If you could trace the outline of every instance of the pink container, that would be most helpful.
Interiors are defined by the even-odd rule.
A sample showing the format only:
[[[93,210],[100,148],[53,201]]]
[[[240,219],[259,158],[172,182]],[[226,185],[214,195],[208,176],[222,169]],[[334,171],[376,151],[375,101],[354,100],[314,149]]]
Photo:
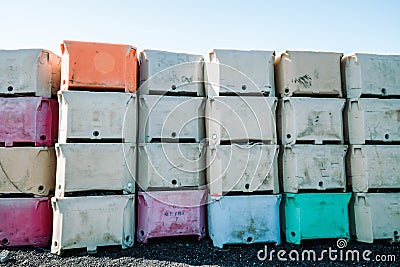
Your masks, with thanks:
[[[7,147],[19,144],[24,144],[31,143],[37,146],[50,146],[57,141],[58,131],[58,104],[57,100],[40,97],[17,97],[15,98],[0,98],[0,144],[3,144]]]
[[[52,231],[52,210],[49,196],[43,198],[0,198],[0,247],[27,246],[42,247],[46,247],[51,239]]]
[[[147,243],[148,238],[172,236],[197,235],[200,239],[204,237],[206,233],[205,225],[206,223],[206,204],[207,194],[206,190],[188,190],[184,191],[168,191],[138,192],[138,217],[137,238],[140,243]]]

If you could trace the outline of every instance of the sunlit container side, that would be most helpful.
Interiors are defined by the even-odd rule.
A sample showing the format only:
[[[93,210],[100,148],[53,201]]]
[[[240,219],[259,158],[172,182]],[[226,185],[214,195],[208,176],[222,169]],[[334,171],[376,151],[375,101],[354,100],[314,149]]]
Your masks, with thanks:
[[[51,96],[56,94],[60,87],[61,60],[59,56],[50,51],[39,49],[22,49],[18,50],[0,50],[0,94],[9,95],[17,95],[24,94],[50,98]]]
[[[49,197],[45,197],[41,198],[0,198],[0,247],[32,246],[37,247],[47,247],[51,239],[52,229],[52,210]]]
[[[140,243],[147,243],[149,238],[173,236],[183,236],[192,235],[196,236],[200,239],[206,235],[206,212],[207,190],[183,190],[179,191],[164,191],[138,192],[138,217],[137,238]]]
[[[132,247],[134,243],[135,215],[135,195],[104,195],[102,196],[91,196],[73,197],[57,198],[53,197],[51,201],[54,213],[51,253],[60,255],[63,250],[78,248],[87,248],[88,253],[95,253],[98,246],[122,245],[122,248]]]
[[[279,207],[281,200],[281,195],[245,195],[241,196],[225,196],[217,200],[210,198],[210,202],[208,206],[208,230],[214,246],[223,249],[223,245],[232,244],[274,243],[278,245],[281,243],[280,232],[280,226]]]
[[[89,42],[65,41],[61,46],[62,55],[61,62],[61,90],[68,90],[122,91],[135,93],[138,86],[138,61],[136,48],[130,45],[101,43]]]

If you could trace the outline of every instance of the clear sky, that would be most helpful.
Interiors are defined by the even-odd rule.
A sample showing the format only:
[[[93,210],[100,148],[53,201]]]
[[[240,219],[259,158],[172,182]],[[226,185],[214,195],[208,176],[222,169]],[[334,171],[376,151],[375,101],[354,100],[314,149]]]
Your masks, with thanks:
[[[339,51],[344,53],[357,52],[368,52],[400,54],[400,1],[394,0],[381,1],[363,0],[297,0],[288,1],[250,0],[246,1],[224,0],[119,0],[66,0],[62,1],[52,0],[10,0],[1,2],[0,14],[0,49],[35,48],[47,48],[60,55],[59,46],[63,39],[132,44],[141,49],[147,48],[181,52],[189,52],[204,55],[213,48],[262,49],[280,51],[286,49]]]

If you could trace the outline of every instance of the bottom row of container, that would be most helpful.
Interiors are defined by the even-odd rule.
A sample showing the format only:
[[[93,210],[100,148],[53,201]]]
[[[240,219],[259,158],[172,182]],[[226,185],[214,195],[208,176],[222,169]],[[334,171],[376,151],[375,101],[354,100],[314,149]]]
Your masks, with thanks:
[[[334,238],[350,238],[350,232],[359,241],[372,243],[376,239],[399,240],[400,222],[400,193],[335,193],[304,193],[300,194],[227,196],[217,199],[207,196],[207,190],[139,192],[137,199],[138,203],[137,240],[145,244],[149,238],[168,236],[195,235],[200,239],[206,236],[206,222],[208,217],[208,234],[217,248],[226,244],[281,243],[281,228],[287,242],[299,244],[303,239]],[[63,249],[87,248],[88,252],[96,251],[98,246],[120,245],[124,248],[133,246],[135,235],[135,195],[109,195],[107,196],[95,196],[52,198],[0,198],[0,246],[15,246],[32,245],[36,247],[45,247],[51,242],[51,252],[60,254]]]

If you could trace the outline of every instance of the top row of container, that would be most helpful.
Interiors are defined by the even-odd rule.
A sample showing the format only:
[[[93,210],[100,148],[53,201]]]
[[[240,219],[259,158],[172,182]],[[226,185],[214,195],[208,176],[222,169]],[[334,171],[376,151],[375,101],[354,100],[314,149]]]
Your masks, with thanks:
[[[60,90],[120,91],[135,93],[138,89],[141,94],[176,94],[204,96],[233,95],[256,95],[275,96],[275,87],[278,96],[312,96],[357,98],[362,97],[400,97],[400,55],[382,55],[357,53],[345,56],[339,52],[286,51],[276,56],[274,51],[245,51],[216,49],[210,52],[205,61],[201,55],[196,55],[150,50],[143,50],[138,57],[135,46],[69,41],[65,41],[61,46],[62,58],[49,51],[39,49],[27,50],[0,50],[0,95],[24,94],[50,97]]]

